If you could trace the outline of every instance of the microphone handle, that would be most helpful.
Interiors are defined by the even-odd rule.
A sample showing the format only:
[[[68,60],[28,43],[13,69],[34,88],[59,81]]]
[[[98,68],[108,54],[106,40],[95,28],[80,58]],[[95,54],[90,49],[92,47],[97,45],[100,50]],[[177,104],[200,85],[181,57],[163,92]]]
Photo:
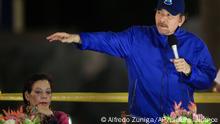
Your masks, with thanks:
[[[172,45],[172,49],[174,54],[175,59],[179,59],[179,57],[177,49],[177,45]]]

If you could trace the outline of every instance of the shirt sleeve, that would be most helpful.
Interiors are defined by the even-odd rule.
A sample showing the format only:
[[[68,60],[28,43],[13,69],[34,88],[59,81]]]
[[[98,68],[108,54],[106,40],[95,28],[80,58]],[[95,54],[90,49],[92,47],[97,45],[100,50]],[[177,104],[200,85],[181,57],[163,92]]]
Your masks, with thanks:
[[[189,61],[189,63],[191,66],[191,74],[187,77],[188,76],[183,76],[183,80],[184,80],[194,87],[195,89],[200,90],[207,89],[211,87],[213,82],[216,75],[216,71],[217,71],[207,47],[204,43],[203,46],[197,50],[195,55],[194,58],[198,59],[191,63]]]
[[[54,114],[54,115],[56,118],[58,122],[58,124],[69,124],[69,118],[67,114],[61,111],[56,111]]]
[[[130,28],[126,30],[121,32],[104,32],[86,33],[81,33],[80,36],[82,44],[78,45],[81,50],[91,50],[96,51],[114,56],[119,56],[117,57],[125,58],[129,54],[132,44],[133,28]]]

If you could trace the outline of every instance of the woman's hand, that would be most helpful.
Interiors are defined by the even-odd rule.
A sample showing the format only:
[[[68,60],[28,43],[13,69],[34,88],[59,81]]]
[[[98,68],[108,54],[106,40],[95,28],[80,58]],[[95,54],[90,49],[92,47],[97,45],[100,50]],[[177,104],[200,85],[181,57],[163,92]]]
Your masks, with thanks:
[[[43,114],[47,116],[53,115],[53,113],[51,109],[50,110],[49,106],[45,106],[45,105],[40,104],[36,106],[37,112],[41,114]]]

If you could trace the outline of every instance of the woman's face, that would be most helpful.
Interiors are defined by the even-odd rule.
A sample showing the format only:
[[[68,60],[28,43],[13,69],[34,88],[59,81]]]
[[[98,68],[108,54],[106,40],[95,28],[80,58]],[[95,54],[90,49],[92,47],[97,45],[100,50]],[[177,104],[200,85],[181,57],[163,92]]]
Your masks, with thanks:
[[[47,81],[49,80],[39,80],[35,82],[33,83],[35,84],[33,84],[31,93],[25,92],[25,99],[26,97],[27,101],[29,101],[31,106],[36,106],[40,105],[42,106],[49,107],[49,104],[50,106],[52,96],[51,91],[51,87],[49,82]]]

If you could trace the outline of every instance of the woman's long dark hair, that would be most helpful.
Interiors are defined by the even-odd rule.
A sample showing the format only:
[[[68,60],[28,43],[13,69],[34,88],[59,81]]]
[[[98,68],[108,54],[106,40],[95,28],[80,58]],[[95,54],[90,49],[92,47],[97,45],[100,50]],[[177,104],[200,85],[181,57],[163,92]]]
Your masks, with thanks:
[[[30,94],[32,90],[32,88],[35,82],[41,80],[47,80],[49,83],[52,90],[52,81],[53,83],[52,78],[50,75],[41,73],[42,74],[35,74],[30,77],[24,85],[23,92],[22,91],[23,95],[24,109],[24,111],[26,111],[26,107],[29,105],[29,101],[27,101],[27,99],[25,97],[25,92],[28,92]]]

